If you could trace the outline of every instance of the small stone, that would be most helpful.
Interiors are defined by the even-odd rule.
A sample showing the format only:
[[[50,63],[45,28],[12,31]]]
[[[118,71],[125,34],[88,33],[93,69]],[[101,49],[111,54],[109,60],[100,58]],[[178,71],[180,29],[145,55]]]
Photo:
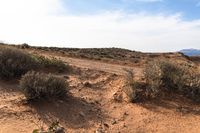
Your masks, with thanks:
[[[124,122],[123,127],[127,127],[125,123]]]
[[[64,128],[62,127],[58,127],[55,132],[56,133],[65,133],[64,130]]]
[[[105,133],[105,129],[101,126],[103,125],[100,125],[95,132],[96,133]]]
[[[59,103],[64,103],[64,101],[63,100],[59,100]]]
[[[91,88],[92,87],[91,83],[87,82],[86,83],[85,81],[84,86],[87,87]]]
[[[107,128],[109,128],[109,125],[106,123],[104,123],[104,126]]]
[[[118,107],[114,106],[113,105],[113,109],[116,109]]]
[[[93,101],[97,104],[100,104],[98,100]]]
[[[69,79],[69,77],[65,75],[66,76],[62,76],[64,77],[62,78]]]
[[[124,115],[127,116],[129,114],[126,112],[124,112]]]
[[[104,133],[104,131],[100,130],[97,129],[95,132],[96,133]]]
[[[82,112],[80,112],[79,115],[83,117],[85,117],[85,114]]]
[[[122,93],[117,92],[113,94],[113,100],[119,102],[121,102],[123,98]]]
[[[117,123],[118,122],[114,119],[111,124],[113,125]]]

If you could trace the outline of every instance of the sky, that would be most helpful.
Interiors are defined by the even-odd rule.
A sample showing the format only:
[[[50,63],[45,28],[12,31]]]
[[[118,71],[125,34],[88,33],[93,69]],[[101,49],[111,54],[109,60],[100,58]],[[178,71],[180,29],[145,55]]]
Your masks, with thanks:
[[[19,44],[26,43],[31,45],[42,46],[73,47],[86,48],[93,47],[91,48],[108,47],[117,47],[146,52],[169,52],[178,51],[182,49],[191,48],[200,49],[200,0],[0,0],[0,42]]]

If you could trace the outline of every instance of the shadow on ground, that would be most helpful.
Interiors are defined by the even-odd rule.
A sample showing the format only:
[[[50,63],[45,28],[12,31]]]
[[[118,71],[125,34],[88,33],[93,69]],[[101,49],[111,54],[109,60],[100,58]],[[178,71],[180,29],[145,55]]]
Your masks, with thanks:
[[[39,119],[45,123],[45,124],[49,125],[54,121],[59,120],[60,124],[66,128],[78,129],[82,128],[87,129],[93,127],[95,127],[95,124],[101,123],[106,117],[105,116],[102,112],[100,108],[96,104],[92,103],[88,103],[83,99],[75,97],[69,96],[68,97],[62,100],[41,101],[41,102],[32,103],[31,106],[35,111],[36,115],[38,115]]]
[[[0,91],[9,93],[18,92],[20,91],[18,83],[18,80],[9,80],[11,81],[4,80],[0,80]]]
[[[150,110],[155,112],[162,113],[163,111],[163,109],[174,111],[178,113],[185,114],[185,115],[189,114],[196,115],[200,115],[200,104],[194,102],[187,98],[182,95],[178,94],[171,94],[166,97],[161,98],[142,103],[141,105],[146,108]]]

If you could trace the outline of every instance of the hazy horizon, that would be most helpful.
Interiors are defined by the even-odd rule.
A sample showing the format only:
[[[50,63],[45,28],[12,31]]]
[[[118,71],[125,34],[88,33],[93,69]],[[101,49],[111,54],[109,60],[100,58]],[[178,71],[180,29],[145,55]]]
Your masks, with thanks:
[[[188,49],[192,48],[196,49],[200,49],[200,13],[200,1],[198,0],[148,0],[73,0],[19,0],[15,1],[9,0],[0,0],[0,16],[1,20],[0,27],[0,40],[6,43],[20,44],[25,43],[36,46],[49,46],[62,47],[85,48],[93,48],[114,47],[146,52],[175,52],[184,49]]]

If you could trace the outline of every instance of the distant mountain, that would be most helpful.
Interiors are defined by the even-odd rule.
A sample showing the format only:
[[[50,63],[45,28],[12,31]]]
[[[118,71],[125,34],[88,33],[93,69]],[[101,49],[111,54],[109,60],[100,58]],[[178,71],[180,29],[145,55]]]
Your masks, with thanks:
[[[198,49],[184,49],[180,51],[182,53],[188,56],[200,56],[200,50]]]

